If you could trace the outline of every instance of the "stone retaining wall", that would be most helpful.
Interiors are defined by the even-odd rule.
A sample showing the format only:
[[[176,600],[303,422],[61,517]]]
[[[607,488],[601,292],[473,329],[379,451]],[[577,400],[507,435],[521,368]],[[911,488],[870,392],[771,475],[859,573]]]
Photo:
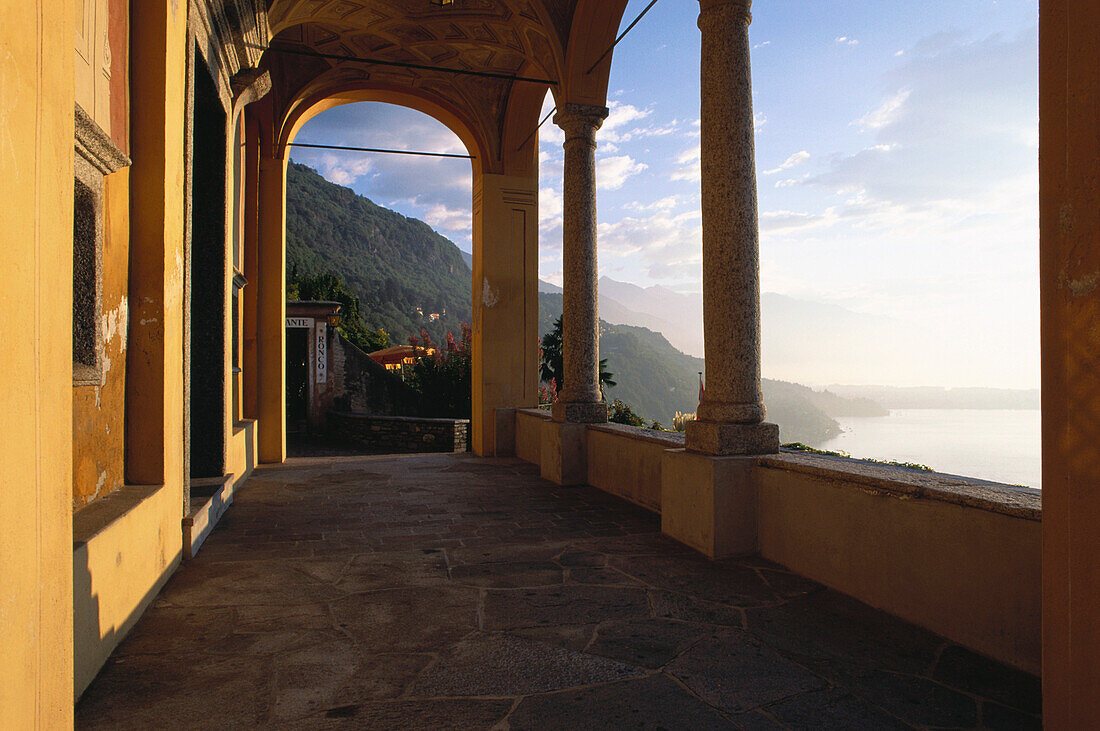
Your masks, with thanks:
[[[328,414],[328,431],[332,437],[362,446],[373,453],[468,452],[469,420],[463,419],[425,418],[386,416],[333,411]]]

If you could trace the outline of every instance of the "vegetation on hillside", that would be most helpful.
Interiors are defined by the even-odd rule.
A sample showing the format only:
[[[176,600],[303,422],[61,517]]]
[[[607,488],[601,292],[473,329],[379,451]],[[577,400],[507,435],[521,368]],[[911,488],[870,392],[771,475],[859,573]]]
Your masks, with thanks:
[[[397,343],[424,329],[439,343],[447,332],[460,332],[462,323],[471,321],[471,272],[456,246],[425,223],[379,206],[348,188],[328,182],[311,168],[291,162],[287,171],[287,270],[303,277],[337,273],[350,292],[360,299],[361,318],[366,331],[385,329]],[[434,322],[428,317],[434,312],[442,315]]]
[[[359,298],[348,289],[339,276],[329,273],[325,273],[308,276],[299,275],[296,267],[291,271],[287,288],[287,300],[335,301],[341,303],[339,331],[350,341],[364,352],[368,353],[388,347],[390,343],[389,335],[381,326],[371,331],[363,324]]]

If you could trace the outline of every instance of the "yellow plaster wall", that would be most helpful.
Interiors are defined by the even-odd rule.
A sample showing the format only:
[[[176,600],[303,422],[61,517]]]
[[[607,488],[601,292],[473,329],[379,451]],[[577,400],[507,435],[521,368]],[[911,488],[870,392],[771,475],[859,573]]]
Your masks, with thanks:
[[[286,289],[285,261],[285,199],[286,159],[261,156],[259,163],[259,234],[257,301],[257,344],[258,456],[260,463],[280,463],[286,459],[285,315]]]
[[[1040,4],[1039,124],[1040,138],[1040,279],[1042,359],[1043,500],[1043,604],[1044,722],[1048,728],[1083,728],[1095,726],[1100,718],[1100,62],[1100,5],[1094,0],[1043,0]]]
[[[0,2],[0,199],[4,208],[0,237],[0,268],[6,279],[0,294],[0,429],[5,453],[0,461],[0,513],[6,520],[0,535],[0,675],[0,727],[61,729],[72,725],[72,652],[71,577],[72,391],[71,315],[74,67],[73,63],[74,11],[69,0],[43,0],[36,3]]]
[[[538,265],[537,174],[518,176],[475,174],[473,206],[473,324],[472,399],[472,451],[480,455],[495,455],[495,409],[509,407],[533,407],[537,405],[538,310],[537,287]]]
[[[655,512],[661,512],[662,460],[666,450],[680,447],[681,443],[671,439],[639,434],[634,428],[616,424],[607,424],[588,428],[588,484],[609,492]]]
[[[515,437],[515,456],[520,459],[536,465],[541,465],[541,458],[542,422],[550,418],[549,413],[541,414],[529,413],[523,410],[516,410]]]
[[[1001,661],[1036,674],[1040,673],[1041,522],[930,499],[905,499],[868,490],[860,485],[762,466],[754,471],[758,485],[758,530],[760,554],[801,574]]]
[[[129,631],[166,582],[181,560],[180,506],[178,492],[163,486],[128,486],[116,494],[116,498],[133,499],[133,506],[74,549],[72,553],[73,585],[73,639],[74,671],[70,700],[78,699],[93,679],[109,656]]]
[[[131,212],[130,341],[127,356],[127,433],[126,464],[127,482],[138,484],[164,484],[180,496],[181,514],[183,503],[183,334],[184,142],[186,57],[186,4],[149,1],[135,5],[132,14],[132,103],[140,112],[132,116],[131,133]]]
[[[104,382],[102,386],[83,385],[72,388],[73,414],[73,470],[72,501],[74,510],[121,487],[124,483],[125,380],[128,322],[129,224],[129,170],[125,168],[104,178],[104,234],[102,252],[103,277],[101,330],[104,341]]]
[[[256,422],[252,420],[244,420],[236,424],[230,433],[226,471],[234,475],[236,485],[239,486],[248,476],[256,465],[257,445]]]

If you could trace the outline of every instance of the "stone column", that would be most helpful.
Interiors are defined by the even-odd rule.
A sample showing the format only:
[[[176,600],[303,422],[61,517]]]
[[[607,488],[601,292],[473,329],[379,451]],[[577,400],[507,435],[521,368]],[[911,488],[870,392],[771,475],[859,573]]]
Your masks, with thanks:
[[[778,428],[762,422],[765,415],[761,387],[761,356],[758,231],[749,43],[748,30],[751,0],[700,0],[701,12],[698,23],[702,36],[701,65],[701,167],[703,282],[706,391],[698,410],[698,421],[688,424],[687,448],[691,451],[722,455],[771,453],[778,451]]]
[[[563,344],[564,388],[552,410],[554,420],[559,422],[594,423],[607,421],[607,407],[602,403],[598,377],[599,358],[598,343],[598,277],[596,239],[596,217],[595,134],[608,114],[607,107],[565,103],[553,120],[565,133],[564,151],[563,212]]]

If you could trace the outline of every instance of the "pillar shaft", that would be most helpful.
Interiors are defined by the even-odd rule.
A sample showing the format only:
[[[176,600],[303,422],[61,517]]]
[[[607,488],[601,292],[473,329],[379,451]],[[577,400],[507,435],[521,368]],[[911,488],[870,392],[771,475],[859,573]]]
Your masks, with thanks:
[[[264,463],[283,462],[286,456],[285,337],[285,190],[286,160],[261,155],[259,167],[259,239],[257,300],[258,442],[259,461]]]
[[[688,434],[688,449],[713,453],[730,454],[776,451],[778,438],[775,427],[732,429],[732,425],[759,426],[765,415],[761,387],[761,356],[758,231],[749,42],[750,0],[700,0],[701,60],[701,170],[703,282],[706,392],[698,411],[698,420]]]
[[[598,277],[596,235],[596,215],[595,134],[608,114],[608,108],[565,103],[553,121],[565,131],[563,196],[564,200],[563,223],[563,350],[564,386],[554,410],[554,420],[585,422],[606,421],[606,407],[602,405],[598,374],[599,362],[598,333]]]
[[[475,173],[473,204],[473,285],[472,448],[475,453],[484,456],[507,454],[511,437],[497,420],[496,409],[536,406],[538,401],[538,294],[537,169],[525,176]]]

